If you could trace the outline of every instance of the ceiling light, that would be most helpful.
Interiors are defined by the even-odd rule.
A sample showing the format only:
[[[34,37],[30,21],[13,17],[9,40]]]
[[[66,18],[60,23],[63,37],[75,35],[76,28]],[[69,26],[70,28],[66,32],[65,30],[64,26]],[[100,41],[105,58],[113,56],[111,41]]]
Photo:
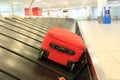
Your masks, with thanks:
[[[81,4],[86,4],[88,2],[83,1],[85,2],[81,2]]]
[[[41,3],[41,0],[37,0],[35,1],[40,1]]]
[[[87,2],[81,2],[82,7],[83,6],[87,5]]]
[[[13,4],[23,4],[23,2],[13,2]]]
[[[27,7],[29,5],[26,4],[23,6]]]
[[[115,1],[111,3],[115,4],[118,4],[120,2],[118,1]]]
[[[81,0],[84,2],[89,1],[87,0]]]
[[[49,7],[51,7],[51,5],[49,4],[46,5]]]
[[[48,3],[43,2],[40,4],[46,5]]]
[[[66,3],[68,1],[63,1],[61,2]]]
[[[68,2],[67,1],[63,1],[62,0],[63,4],[68,4]]]

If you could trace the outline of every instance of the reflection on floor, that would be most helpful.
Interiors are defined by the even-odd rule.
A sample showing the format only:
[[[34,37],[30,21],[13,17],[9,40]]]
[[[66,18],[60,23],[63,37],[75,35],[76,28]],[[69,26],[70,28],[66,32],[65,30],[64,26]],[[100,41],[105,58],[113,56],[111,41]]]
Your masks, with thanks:
[[[89,45],[93,50],[97,58],[107,75],[110,80],[120,80],[120,28],[119,24],[120,26],[120,21],[112,21],[112,23],[110,24],[100,24],[96,21],[90,21],[92,22],[86,21],[79,21],[79,25],[87,40],[89,44]]]

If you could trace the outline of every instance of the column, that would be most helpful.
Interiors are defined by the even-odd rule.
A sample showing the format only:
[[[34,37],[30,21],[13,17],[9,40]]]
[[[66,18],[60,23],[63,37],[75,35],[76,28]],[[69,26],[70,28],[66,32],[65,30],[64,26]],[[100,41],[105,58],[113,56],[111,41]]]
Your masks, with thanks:
[[[50,18],[51,12],[51,5],[49,3],[48,8],[48,15]]]
[[[12,15],[14,15],[13,4],[13,0],[10,0],[11,5]]]
[[[32,13],[32,5],[34,1],[35,0],[31,0],[30,2],[29,11],[29,16],[30,16],[34,15]]]
[[[107,5],[107,0],[98,0],[98,22],[101,23],[102,23],[102,11],[103,7]]]
[[[87,19],[88,21],[91,20],[91,15],[92,11],[91,13],[92,9],[91,11],[91,6],[87,6]]]
[[[1,5],[0,8],[0,18],[2,14],[1,13]]]

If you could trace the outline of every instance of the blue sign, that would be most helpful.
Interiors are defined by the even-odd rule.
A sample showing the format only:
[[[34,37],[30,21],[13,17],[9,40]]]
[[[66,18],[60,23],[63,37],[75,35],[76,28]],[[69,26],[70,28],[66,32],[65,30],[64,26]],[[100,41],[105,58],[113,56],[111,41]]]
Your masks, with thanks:
[[[110,24],[111,23],[111,19],[110,10],[111,7],[106,6],[106,7],[103,8],[103,12],[102,17],[103,24]]]

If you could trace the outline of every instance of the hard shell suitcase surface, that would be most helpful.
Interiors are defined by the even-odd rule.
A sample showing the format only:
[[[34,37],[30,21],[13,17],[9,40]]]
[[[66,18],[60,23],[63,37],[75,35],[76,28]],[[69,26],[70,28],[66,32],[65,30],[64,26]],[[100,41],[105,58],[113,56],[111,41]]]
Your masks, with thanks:
[[[55,27],[51,29],[50,29],[46,35],[44,39],[41,47],[40,52],[39,58],[44,57],[45,57],[55,62],[68,67],[72,69],[71,70],[73,69],[76,62],[78,62],[85,48],[84,42],[83,41],[81,37],[76,34],[71,32],[66,29],[59,27]]]

